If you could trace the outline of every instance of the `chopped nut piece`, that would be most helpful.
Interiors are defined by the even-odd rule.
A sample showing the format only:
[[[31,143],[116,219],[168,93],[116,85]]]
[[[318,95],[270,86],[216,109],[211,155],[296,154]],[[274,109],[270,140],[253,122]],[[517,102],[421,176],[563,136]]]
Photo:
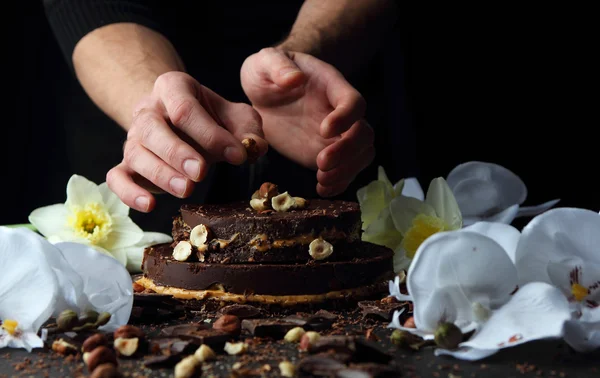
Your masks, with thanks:
[[[261,211],[268,210],[269,208],[267,204],[267,199],[263,198],[259,198],[257,199],[253,199],[250,201],[250,205],[253,209],[257,211]]]
[[[136,282],[133,282],[133,289],[135,293],[139,293],[144,291],[145,289],[145,287]]]
[[[114,339],[121,338],[132,338],[136,337],[140,339],[146,338],[145,337],[145,335],[143,331],[138,327],[131,325],[123,325],[116,329],[113,333],[113,337]]]
[[[298,209],[302,209],[308,206],[308,202],[306,199],[299,197],[293,197],[294,201],[294,203],[293,208]]]
[[[195,247],[201,248],[202,246],[206,245],[209,240],[210,240],[211,232],[209,228],[203,224],[198,224],[200,225],[195,226],[190,233],[190,243]]]
[[[235,355],[242,354],[246,352],[248,348],[248,344],[247,344],[243,342],[234,343],[226,342],[225,346],[224,347],[224,351],[231,355]]]
[[[293,198],[289,195],[287,191],[283,193],[276,196],[271,199],[271,206],[275,211],[282,212],[286,212],[294,206],[295,202]]]
[[[415,325],[414,317],[412,316],[407,319],[406,320],[403,326],[406,328],[416,328],[416,323]]]
[[[305,330],[301,327],[295,327],[288,331],[284,337],[284,340],[288,342],[296,342],[300,341],[300,340],[305,333]]]
[[[82,347],[82,352],[90,352],[94,349],[99,346],[107,345],[109,343],[108,342],[105,336],[101,333],[97,333],[89,337],[83,342]]]
[[[299,349],[302,351],[307,351],[310,347],[312,345],[320,339],[320,334],[314,331],[307,331],[302,337],[300,341]]]
[[[180,241],[176,246],[173,251],[172,255],[175,260],[180,261],[185,261],[188,259],[192,252],[192,246],[189,242],[185,241]]]
[[[193,355],[191,355],[184,358],[178,363],[176,365],[174,370],[174,374],[175,378],[188,378],[192,377],[196,375],[201,364]]]
[[[232,315],[223,315],[218,319],[217,319],[213,325],[213,329],[216,329],[227,333],[234,334],[239,334],[241,330],[241,323],[240,319],[236,316]]]
[[[88,367],[88,371],[91,372],[98,366],[105,363],[110,363],[118,366],[116,355],[112,350],[105,346],[99,346],[92,351],[87,354],[87,357],[84,357],[84,361]]]
[[[284,377],[294,377],[296,368],[295,367],[291,362],[287,361],[283,361],[279,364],[280,374]]]
[[[316,260],[321,260],[326,258],[330,256],[333,251],[333,247],[334,246],[320,237],[311,242],[309,245],[309,254]]]
[[[259,194],[260,198],[264,198],[268,200],[269,201],[271,201],[271,199],[279,194],[278,187],[278,186],[274,184],[269,182],[264,182],[259,189]]]
[[[76,354],[78,351],[77,347],[67,342],[63,339],[62,338],[53,342],[52,347],[53,351],[62,355]]]
[[[216,358],[216,354],[208,345],[204,344],[203,344],[195,351],[194,356],[198,361],[203,362],[209,361],[214,359]]]
[[[248,162],[251,164],[257,161],[259,157],[260,152],[257,145],[256,141],[252,138],[246,138],[242,140],[242,143],[246,149],[247,157]]]
[[[133,355],[138,349],[139,343],[139,338],[118,338],[114,340],[113,345],[115,349],[120,355],[128,357]]]

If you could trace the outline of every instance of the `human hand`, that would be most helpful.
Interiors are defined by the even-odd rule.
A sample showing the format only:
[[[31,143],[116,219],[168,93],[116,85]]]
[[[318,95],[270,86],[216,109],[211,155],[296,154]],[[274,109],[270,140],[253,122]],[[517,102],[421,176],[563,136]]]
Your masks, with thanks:
[[[153,210],[155,199],[151,192],[165,191],[182,199],[190,195],[196,182],[200,182],[206,175],[210,164],[223,160],[236,165],[242,164],[247,158],[247,153],[241,142],[244,138],[253,138],[257,143],[260,156],[266,153],[268,146],[263,135],[260,116],[251,106],[241,103],[231,103],[202,85],[190,76],[182,72],[168,72],[158,77],[151,94],[141,100],[135,108],[131,127],[128,132],[123,161],[108,172],[106,180],[109,187],[128,206],[143,212]]]
[[[312,56],[296,52],[286,52],[273,48],[266,48],[246,59],[241,70],[241,80],[244,91],[262,118],[264,134],[269,144],[284,156],[308,168],[317,170],[317,193],[322,196],[332,196],[343,192],[359,173],[373,161],[375,153],[373,145],[374,137],[371,127],[362,119],[365,109],[365,100],[345,79],[341,73],[332,66]]]

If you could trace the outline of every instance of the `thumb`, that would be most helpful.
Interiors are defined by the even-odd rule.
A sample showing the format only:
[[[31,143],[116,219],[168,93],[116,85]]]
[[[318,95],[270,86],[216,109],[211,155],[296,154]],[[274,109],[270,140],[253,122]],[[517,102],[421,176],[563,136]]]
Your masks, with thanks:
[[[281,50],[274,48],[264,48],[257,55],[256,75],[261,79],[273,83],[281,88],[290,89],[301,85],[305,80],[305,76],[301,69],[296,64],[293,60],[293,53],[287,53]]]

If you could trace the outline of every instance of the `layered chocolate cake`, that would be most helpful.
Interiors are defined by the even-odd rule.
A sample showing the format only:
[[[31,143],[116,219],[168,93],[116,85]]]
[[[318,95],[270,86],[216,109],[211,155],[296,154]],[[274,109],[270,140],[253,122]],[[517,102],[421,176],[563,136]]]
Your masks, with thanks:
[[[393,276],[392,251],[385,247],[361,241],[361,213],[357,203],[344,201],[308,200],[291,196],[286,192],[280,194],[276,185],[265,182],[249,201],[219,205],[183,205],[173,223],[173,243],[156,245],[146,249],[142,265],[144,275],[136,282],[152,291],[205,305],[240,303],[271,306],[292,307],[299,305],[313,305],[320,307],[349,303],[386,293],[387,281]]]

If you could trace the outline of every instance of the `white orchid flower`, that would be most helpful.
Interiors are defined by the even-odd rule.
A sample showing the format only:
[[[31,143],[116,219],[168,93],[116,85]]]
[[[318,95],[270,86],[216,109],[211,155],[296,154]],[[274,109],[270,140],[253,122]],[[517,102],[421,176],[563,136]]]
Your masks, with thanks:
[[[145,233],[129,218],[129,209],[108,187],[106,183],[98,185],[81,176],[73,175],[67,185],[67,198],[65,204],[57,204],[39,208],[33,211],[29,217],[29,221],[43,235],[53,243],[62,242],[75,242],[89,245],[100,251],[113,257],[122,264],[137,272],[142,268],[139,266],[144,248],[155,242],[168,242],[172,240],[169,235],[154,233]]]
[[[492,163],[476,161],[471,161],[457,166],[448,174],[447,181],[455,196],[463,216],[464,226],[481,221],[497,222],[509,224],[517,217],[534,216],[551,208],[558,203],[559,199],[552,200],[540,205],[525,207],[521,206],[527,198],[527,187],[520,177],[506,168]]]
[[[46,261],[45,253],[51,253],[52,245],[38,235],[29,230],[0,227],[0,267],[2,272],[0,276],[0,337],[0,347],[23,348],[30,351],[34,348],[42,348],[44,343],[37,333],[42,325],[52,314],[59,291],[59,286],[55,275],[49,264],[41,263]]]
[[[401,241],[394,250],[394,271],[399,271],[408,267],[419,247],[427,238],[436,233],[447,231],[457,230],[462,227],[462,215],[452,192],[444,179],[440,177],[432,180],[427,191],[424,201],[416,198],[402,195],[396,197],[390,202],[389,209],[391,221],[401,236]]]
[[[509,256],[511,252],[506,251],[503,246],[516,246],[516,241],[507,239],[518,238],[519,232],[510,226],[493,227],[488,225],[478,225],[472,229],[465,229],[458,231],[444,231],[431,236],[421,244],[407,274],[407,289],[413,301],[413,314],[416,328],[404,328],[393,320],[389,327],[399,328],[418,335],[426,339],[433,339],[436,330],[440,323],[445,322],[455,323],[464,334],[476,329],[486,322],[493,312],[509,301],[518,284],[517,271]],[[506,239],[498,243],[491,237],[501,237]],[[505,227],[514,229],[510,231],[501,230]],[[398,316],[394,314],[395,321]]]
[[[535,217],[524,227],[516,255],[516,264],[521,285],[535,281],[548,283],[558,288],[568,300],[573,317],[565,326],[565,340],[575,349],[581,352],[600,348],[600,215],[594,211],[575,208],[556,208]]]

